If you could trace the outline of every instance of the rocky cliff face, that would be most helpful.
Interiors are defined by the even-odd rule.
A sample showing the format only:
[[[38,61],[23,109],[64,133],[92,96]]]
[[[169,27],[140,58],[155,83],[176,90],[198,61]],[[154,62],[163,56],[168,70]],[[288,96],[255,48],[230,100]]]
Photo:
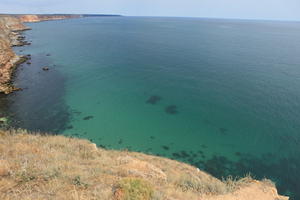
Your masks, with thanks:
[[[19,56],[14,53],[11,47],[16,46],[22,46],[30,43],[26,42],[20,32],[30,29],[24,25],[23,22],[36,22],[50,20],[58,20],[72,18],[80,17],[80,15],[0,15],[0,93],[8,94],[18,89],[11,84],[11,80],[12,74],[16,66],[21,63],[26,61],[27,58],[24,56]]]
[[[0,17],[0,92],[7,94],[17,89],[10,84],[10,82],[13,70],[17,64],[25,60],[24,56],[19,56],[14,53],[11,47],[22,44],[22,37],[19,32],[28,29],[21,21],[20,19],[13,17],[5,16],[7,17]]]

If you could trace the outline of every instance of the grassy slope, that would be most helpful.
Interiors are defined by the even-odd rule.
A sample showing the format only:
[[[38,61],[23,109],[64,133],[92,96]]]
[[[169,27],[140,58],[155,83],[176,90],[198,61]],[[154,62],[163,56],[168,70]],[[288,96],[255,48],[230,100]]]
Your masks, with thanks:
[[[145,200],[149,199],[160,200],[166,199],[171,200],[202,199],[201,197],[208,199],[213,199],[217,198],[234,200],[230,195],[234,192],[238,191],[242,188],[247,188],[254,184],[261,184],[263,193],[272,191],[270,200],[277,198],[277,192],[273,185],[265,182],[258,182],[248,178],[237,181],[228,180],[223,182],[189,165],[175,161],[169,159],[132,152],[107,150],[95,147],[96,145],[85,140],[60,136],[51,136],[35,134],[27,134],[26,131],[18,130],[20,131],[0,131],[0,199],[20,199],[24,200],[31,199],[37,200],[42,199],[58,199],[62,200],[67,199],[94,199],[105,200],[109,199],[122,200]],[[265,196],[264,200],[269,199]]]

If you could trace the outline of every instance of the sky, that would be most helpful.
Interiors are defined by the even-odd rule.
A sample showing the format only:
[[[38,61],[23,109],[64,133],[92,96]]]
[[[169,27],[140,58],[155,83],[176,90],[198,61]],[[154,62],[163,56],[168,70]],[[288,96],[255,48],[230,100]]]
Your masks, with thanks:
[[[54,14],[52,13],[85,14],[119,14],[127,16],[171,16],[194,17],[223,18],[254,19],[285,20],[300,20],[300,0],[0,0],[0,13],[26,13]]]

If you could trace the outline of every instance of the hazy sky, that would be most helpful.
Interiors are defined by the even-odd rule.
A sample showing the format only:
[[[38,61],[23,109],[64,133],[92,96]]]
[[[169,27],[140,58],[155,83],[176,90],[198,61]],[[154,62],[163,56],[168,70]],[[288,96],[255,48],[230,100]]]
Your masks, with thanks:
[[[300,20],[300,0],[0,0],[0,13],[88,13],[119,14],[133,16],[177,16],[200,17],[231,18],[265,19],[296,20]]]

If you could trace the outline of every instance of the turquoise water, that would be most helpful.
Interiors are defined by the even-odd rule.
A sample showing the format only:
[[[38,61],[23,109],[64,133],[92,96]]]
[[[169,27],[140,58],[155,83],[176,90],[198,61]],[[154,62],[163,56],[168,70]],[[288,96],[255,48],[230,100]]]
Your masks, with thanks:
[[[293,195],[295,199],[300,199],[300,160],[299,156],[300,136],[300,23],[292,22],[225,20],[178,18],[101,17],[76,19],[27,24],[34,29],[25,33],[28,40],[32,40],[32,45],[14,49],[32,55],[32,65],[25,64],[18,69],[15,80],[16,85],[26,89],[7,97],[1,97],[0,104],[3,108],[3,112],[12,117],[14,126],[35,130],[47,131],[89,139],[100,146],[111,149],[126,149],[160,155],[187,162],[207,171],[218,177],[233,175],[242,176],[249,172],[258,178],[270,178],[276,182],[281,193]],[[46,72],[40,69],[44,66],[49,66],[50,70]]]

